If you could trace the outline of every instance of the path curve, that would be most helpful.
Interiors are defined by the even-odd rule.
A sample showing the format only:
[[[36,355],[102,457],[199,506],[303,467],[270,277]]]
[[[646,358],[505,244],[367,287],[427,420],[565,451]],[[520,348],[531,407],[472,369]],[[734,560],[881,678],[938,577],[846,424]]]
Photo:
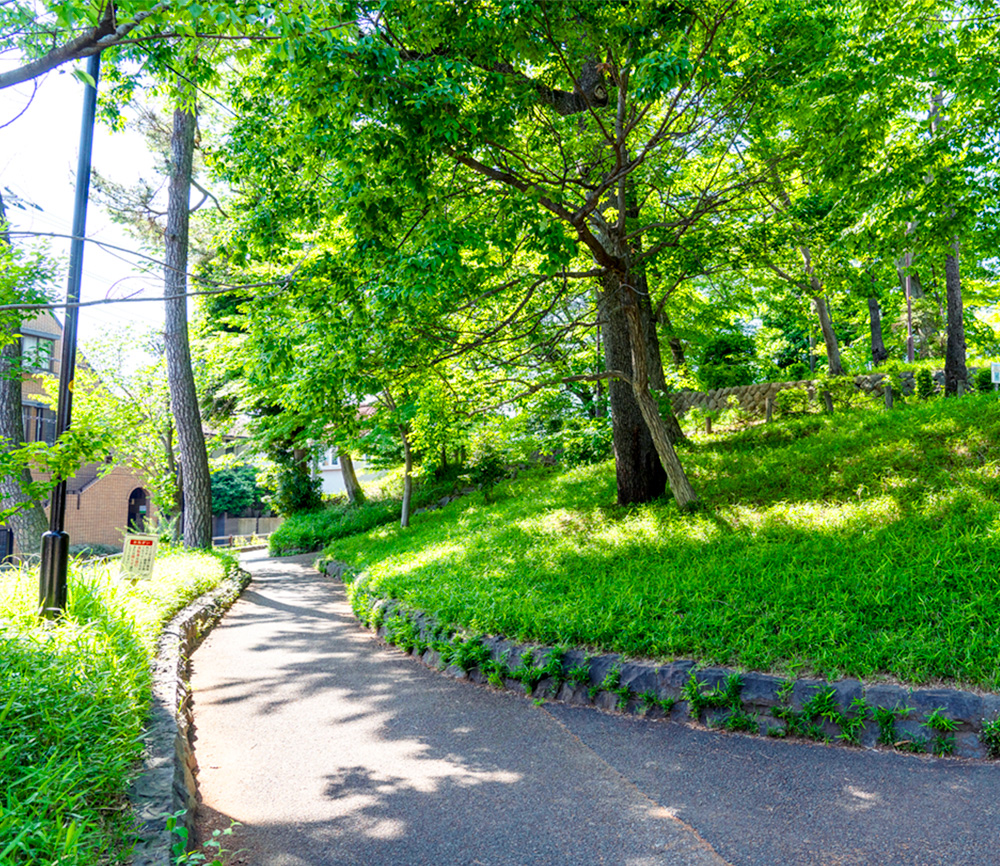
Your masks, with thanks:
[[[987,866],[1000,863],[1000,764],[936,759],[731,735],[556,704],[537,706],[524,698],[442,676],[379,642],[357,624],[340,584],[311,570],[313,555],[275,560],[257,554],[243,560],[255,578],[244,595],[193,656],[192,668],[200,794],[199,829],[202,837],[241,821],[227,847],[241,851],[231,862],[256,866],[363,864],[367,866],[593,866],[600,863],[621,866],[823,866],[837,864],[912,866]]]

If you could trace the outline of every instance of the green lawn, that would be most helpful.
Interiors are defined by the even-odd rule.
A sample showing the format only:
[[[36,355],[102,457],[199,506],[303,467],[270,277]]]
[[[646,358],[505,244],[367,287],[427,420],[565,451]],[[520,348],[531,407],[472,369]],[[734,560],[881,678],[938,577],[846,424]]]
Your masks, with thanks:
[[[140,737],[150,703],[150,662],[162,625],[189,601],[218,584],[234,561],[214,554],[179,553],[157,559],[154,580],[133,586],[117,582],[117,565],[82,568],[74,564],[69,573],[70,600],[67,615],[56,623],[40,623],[34,615],[38,593],[37,571],[0,572],[0,862],[6,866],[74,866],[125,862],[130,848],[130,817],[124,791],[141,753]]]
[[[560,473],[537,470],[503,486],[499,503],[487,507],[478,495],[416,518],[410,530],[387,526],[333,543],[326,552],[366,572],[362,594],[393,597],[475,632],[659,659],[682,657],[754,670],[827,676],[892,677],[911,683],[947,682],[1000,689],[1000,589],[998,501],[1000,490],[1000,402],[992,395],[906,406],[890,413],[867,410],[781,422],[698,440],[680,455],[707,508],[697,515],[680,515],[670,501],[623,510],[614,506],[614,475],[611,463]]]

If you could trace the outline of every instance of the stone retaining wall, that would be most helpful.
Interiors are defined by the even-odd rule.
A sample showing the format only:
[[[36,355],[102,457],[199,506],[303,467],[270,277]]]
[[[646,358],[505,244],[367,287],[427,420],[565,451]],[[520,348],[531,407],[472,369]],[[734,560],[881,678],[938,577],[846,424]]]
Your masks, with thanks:
[[[178,825],[187,829],[189,843],[194,841],[195,814],[197,805],[196,762],[191,740],[193,720],[187,679],[189,658],[204,636],[239,596],[250,580],[249,572],[237,571],[213,590],[195,600],[174,617],[162,632],[153,669],[153,698],[150,722],[144,735],[145,753],[142,769],[130,788],[128,796],[138,824],[137,841],[131,866],[172,866],[171,846],[180,838],[167,830],[167,819],[179,813]]]
[[[730,397],[736,397],[742,410],[764,417],[767,400],[783,390],[796,388],[805,390],[813,397],[819,383],[814,379],[788,382],[773,382],[711,390],[706,392],[682,391],[670,396],[675,415],[681,416],[693,408],[709,411],[718,411],[725,408]],[[854,381],[858,389],[876,395],[882,395],[884,379],[891,375],[894,392],[906,395],[912,394],[915,389],[915,373],[908,370],[893,374],[871,374],[855,376]],[[937,370],[932,373],[937,391],[944,390],[944,370]],[[977,370],[969,367],[966,388],[970,389]]]
[[[552,653],[551,647],[520,644],[497,637],[458,637],[458,641],[481,641],[485,660],[467,667],[442,662],[439,622],[426,613],[410,610],[392,599],[376,601],[370,624],[379,636],[393,644],[396,617],[415,627],[405,629],[410,641],[414,632],[420,634],[420,644],[411,650],[424,664],[455,677],[519,691],[530,696],[646,716],[696,721],[712,727],[780,737],[791,736],[842,744],[981,759],[990,756],[989,745],[1000,746],[1000,731],[993,740],[987,730],[1000,714],[1000,695],[941,688],[913,688],[891,683],[866,683],[856,680],[786,679],[771,675],[715,667],[699,668],[690,659],[661,664],[633,661],[616,654],[591,655],[581,650],[570,650],[562,657],[559,676],[541,673]],[[327,574],[340,580],[349,569],[344,563],[329,562],[325,567]],[[527,653],[532,661],[525,667]]]

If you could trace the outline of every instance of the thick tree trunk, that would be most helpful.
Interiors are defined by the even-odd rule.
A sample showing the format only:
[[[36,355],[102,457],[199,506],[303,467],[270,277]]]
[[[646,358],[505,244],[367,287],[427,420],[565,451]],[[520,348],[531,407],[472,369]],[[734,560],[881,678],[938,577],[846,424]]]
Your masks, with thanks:
[[[365,501],[365,494],[358,481],[351,455],[345,451],[340,451],[339,455],[346,492],[350,503],[357,505],[362,505]]]
[[[669,484],[678,506],[682,511],[695,509],[698,505],[698,499],[677,457],[660,414],[659,406],[650,393],[647,360],[645,351],[643,328],[638,306],[628,287],[622,286],[619,299],[624,311],[632,343],[632,389],[642,415],[651,434],[662,466],[666,473]]]
[[[945,364],[945,396],[953,396],[959,394],[960,383],[964,386],[967,379],[966,350],[958,250],[958,245],[956,241],[954,255],[947,256],[945,268],[947,307],[947,340]]]
[[[617,501],[619,505],[650,502],[662,495],[666,487],[666,475],[658,457],[655,445],[631,385],[623,380],[611,379],[608,386],[617,484]],[[608,272],[602,279],[603,289],[600,299],[600,318],[606,370],[618,370],[632,377],[632,353],[628,323],[618,297],[619,290],[617,275]]]
[[[404,486],[400,525],[403,528],[409,527],[410,509],[412,494],[412,452],[408,435],[405,431],[401,431],[402,440],[404,452]]]
[[[41,504],[30,499],[24,492],[21,485],[32,482],[30,471],[25,468],[20,479],[9,476],[0,476],[0,508],[19,506],[19,510],[5,521],[13,532],[19,553],[23,555],[39,553],[42,535],[48,530],[48,522]],[[0,347],[0,437],[6,440],[6,448],[13,450],[23,445],[22,393],[20,367],[17,362],[20,352],[19,342],[15,339],[13,343]]]
[[[206,447],[192,369],[188,331],[187,306],[187,286],[189,207],[195,127],[195,117],[190,111],[179,108],[174,111],[171,144],[171,164],[167,224],[165,234],[165,342],[172,411],[176,428],[182,471],[184,506],[183,544],[189,548],[210,548],[212,540],[211,486]]]
[[[873,365],[878,366],[890,357],[884,343],[881,321],[880,305],[877,298],[869,296],[868,301],[872,350],[872,357]]]

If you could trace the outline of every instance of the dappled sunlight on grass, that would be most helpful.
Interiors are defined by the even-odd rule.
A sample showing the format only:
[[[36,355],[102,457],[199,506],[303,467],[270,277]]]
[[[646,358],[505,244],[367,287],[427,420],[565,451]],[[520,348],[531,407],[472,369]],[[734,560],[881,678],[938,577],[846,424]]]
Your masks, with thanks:
[[[367,589],[431,611],[452,624],[524,640],[578,645],[652,658],[686,657],[780,672],[794,670],[822,675],[893,676],[914,682],[948,680],[1000,688],[1000,586],[991,565],[1000,553],[996,498],[1000,443],[998,401],[978,399],[913,407],[894,413],[855,413],[777,424],[687,446],[681,455],[708,507],[700,513],[682,516],[668,500],[625,509],[613,506],[614,468],[611,463],[564,473],[526,473],[500,489],[500,502],[489,507],[476,497],[425,516],[411,530],[375,533],[337,542],[329,552],[367,570]]]

